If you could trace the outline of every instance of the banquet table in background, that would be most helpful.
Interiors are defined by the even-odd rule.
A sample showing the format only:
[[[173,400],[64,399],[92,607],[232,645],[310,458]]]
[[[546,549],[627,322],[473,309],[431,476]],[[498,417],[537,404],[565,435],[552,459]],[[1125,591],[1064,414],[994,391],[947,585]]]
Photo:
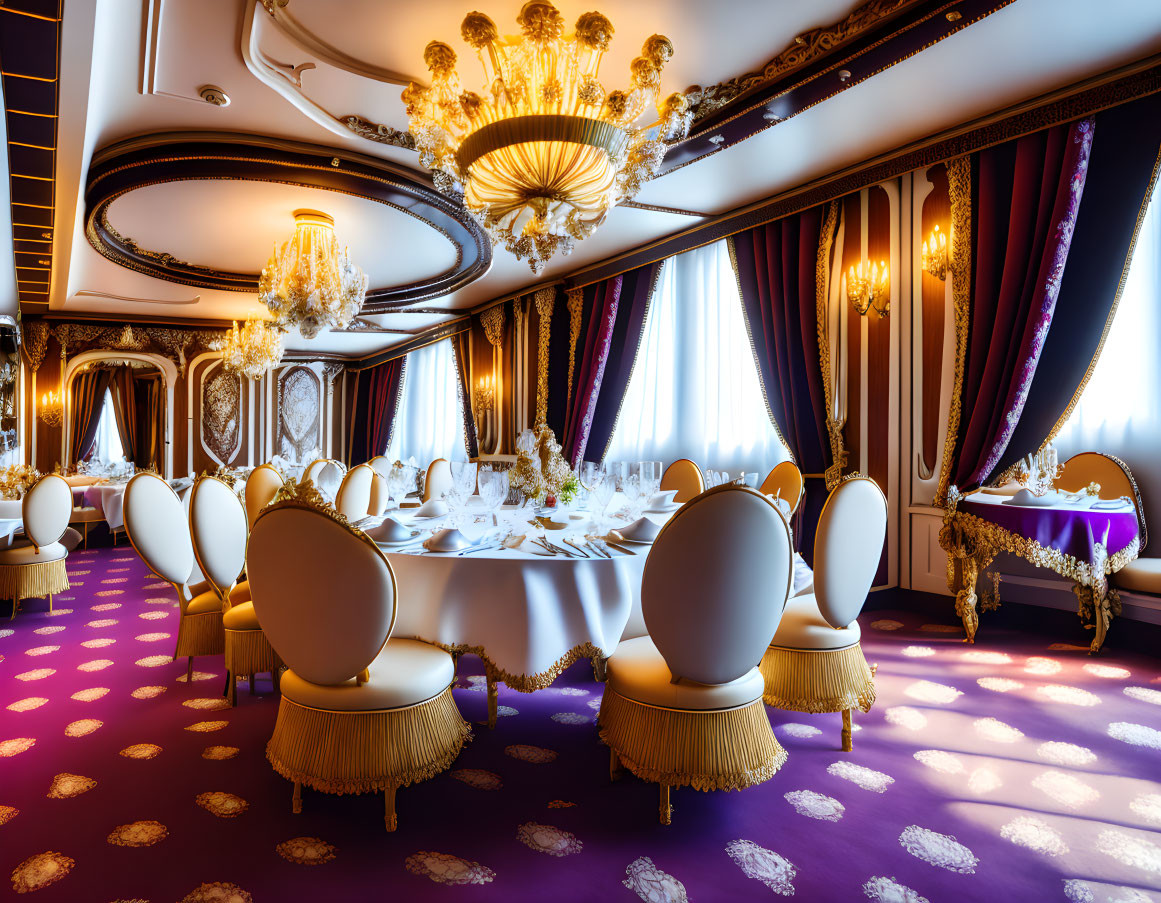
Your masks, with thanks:
[[[1135,559],[1139,553],[1140,535],[1136,509],[1130,500],[1121,500],[1117,508],[1092,496],[1043,506],[1016,505],[1009,497],[978,491],[962,497],[953,489],[949,492],[948,507],[939,542],[948,555],[948,586],[956,595],[956,613],[962,618],[968,642],[973,642],[978,623],[976,583],[981,571],[988,566],[999,552],[1009,552],[1039,567],[1046,568],[1073,581],[1081,619],[1091,620],[1094,631],[1090,652],[1099,651],[1113,616],[1120,613],[1120,600],[1115,590],[1109,588],[1108,577]],[[999,605],[998,590],[979,607],[986,611]]]

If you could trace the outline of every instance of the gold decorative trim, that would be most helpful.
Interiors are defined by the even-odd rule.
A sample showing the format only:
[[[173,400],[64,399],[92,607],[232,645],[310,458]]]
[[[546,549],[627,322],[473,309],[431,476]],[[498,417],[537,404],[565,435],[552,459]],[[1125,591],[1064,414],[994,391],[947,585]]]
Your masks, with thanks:
[[[548,395],[548,358],[551,324],[556,292],[555,287],[547,287],[534,293],[533,298],[539,318],[538,361],[538,374],[535,425],[546,423]]]
[[[775,708],[812,714],[840,712],[855,708],[868,713],[876,699],[873,676],[858,642],[850,646],[834,650],[811,650],[769,646],[759,665],[765,683],[764,702]]]
[[[159,354],[173,361],[184,377],[188,360],[203,352],[219,350],[226,334],[226,330],[185,329],[127,324],[118,327],[75,322],[63,322],[50,329],[60,345],[63,358],[88,350],[133,351]]]
[[[46,351],[49,332],[49,325],[45,320],[27,320],[23,322],[24,338],[23,349],[30,369],[35,373],[42,364]]]
[[[356,135],[367,140],[408,150],[415,150],[415,141],[409,132],[401,131],[385,125],[369,121],[358,115],[349,115],[341,118],[340,122]]]
[[[839,200],[831,200],[828,205],[820,237],[816,260],[816,324],[826,409],[826,425],[833,463],[824,471],[825,484],[829,492],[836,486],[847,463],[847,453],[844,448],[843,435],[844,420],[832,416],[835,408],[835,388],[829,341],[829,296],[830,260],[839,224]]]
[[[17,565],[0,565],[0,598],[13,600],[14,609],[20,600],[27,598],[44,598],[50,595],[68,590],[69,586],[66,568],[66,557],[51,561]]]
[[[566,306],[570,316],[570,334],[568,384],[567,398],[571,403],[574,378],[576,350],[581,324],[583,309],[583,288],[571,288],[566,290]]]
[[[266,757],[279,776],[322,792],[340,795],[392,790],[433,778],[449,768],[472,733],[460,714],[449,687],[437,696],[412,706],[380,711],[325,711],[300,705],[282,696],[273,734],[266,748]]]
[[[482,646],[465,644],[445,644],[420,637],[416,639],[442,649],[454,655],[469,654],[479,657],[484,663],[488,676],[494,681],[502,682],[511,689],[523,693],[531,693],[550,687],[565,670],[583,658],[602,659],[606,657],[602,650],[590,642],[586,642],[574,647],[544,671],[531,675],[518,675],[508,672],[497,665]]]
[[[551,115],[528,115],[498,120],[483,126],[467,136],[456,151],[456,162],[461,172],[467,173],[473,163],[490,153],[513,145],[537,142],[555,142],[590,146],[604,151],[614,161],[624,154],[630,140],[629,132],[606,121],[575,116]]]
[[[504,306],[497,306],[484,311],[480,316],[481,324],[488,342],[495,347],[500,347],[503,341],[504,313]]]
[[[632,701],[606,686],[599,713],[600,739],[613,750],[625,767],[642,780],[675,787],[688,786],[700,791],[739,790],[770,780],[786,761],[787,753],[777,741],[761,700],[732,709],[712,711],[679,711]]]
[[[953,384],[940,475],[935,496],[936,505],[946,505],[956,451],[962,406],[963,383],[970,324],[971,268],[973,237],[973,225],[971,205],[971,162],[969,157],[963,156],[948,161],[946,165],[950,198],[952,242],[951,252],[953,319],[955,334],[955,356]]]

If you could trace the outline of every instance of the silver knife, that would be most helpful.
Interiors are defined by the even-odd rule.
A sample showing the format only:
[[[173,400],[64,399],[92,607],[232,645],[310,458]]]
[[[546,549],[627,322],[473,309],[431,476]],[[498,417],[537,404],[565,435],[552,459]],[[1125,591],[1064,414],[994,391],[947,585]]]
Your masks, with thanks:
[[[606,545],[610,546],[626,554],[633,555],[638,554],[633,550],[621,545],[616,542],[605,540]]]

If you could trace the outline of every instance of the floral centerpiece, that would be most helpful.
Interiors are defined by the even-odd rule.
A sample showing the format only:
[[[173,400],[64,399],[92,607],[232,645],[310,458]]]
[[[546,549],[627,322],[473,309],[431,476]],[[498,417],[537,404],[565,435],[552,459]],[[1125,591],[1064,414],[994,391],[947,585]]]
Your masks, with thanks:
[[[567,503],[571,502],[579,488],[579,480],[563,457],[560,444],[556,441],[554,431],[545,424],[541,424],[536,430],[525,430],[517,438],[517,462],[508,472],[510,486],[522,492],[526,497],[551,506],[560,501]]]
[[[0,497],[11,500],[16,499],[21,499],[27,491],[41,476],[37,469],[29,465],[19,464],[0,469]]]
[[[1063,469],[1058,463],[1057,450],[1050,442],[1037,453],[1029,455],[1021,461],[1016,472],[1016,482],[1036,497],[1042,497],[1054,488],[1056,479],[1061,476]]]

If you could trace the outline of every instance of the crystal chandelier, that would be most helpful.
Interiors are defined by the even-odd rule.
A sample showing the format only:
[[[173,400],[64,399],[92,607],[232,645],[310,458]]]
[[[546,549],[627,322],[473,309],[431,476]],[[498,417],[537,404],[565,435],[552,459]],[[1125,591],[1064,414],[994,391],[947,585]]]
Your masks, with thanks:
[[[563,16],[548,0],[529,0],[516,17],[524,35],[501,37],[492,19],[479,12],[468,13],[461,26],[462,39],[477,51],[485,73],[481,92],[462,90],[455,67],[456,55],[450,45],[432,41],[423,54],[433,79],[430,89],[411,83],[402,95],[422,164],[432,170],[436,187],[446,193],[463,193],[463,204],[497,244],[501,243],[538,273],[556,250],[566,254],[599,226],[617,203],[633,198],[644,183],[658,173],[668,142],[685,137],[692,120],[686,96],[674,92],[658,104],[662,68],[674,53],[670,41],[661,35],[650,36],[630,66],[633,89],[607,91],[598,79],[600,60],[609,47],[614,30],[609,19],[596,11],[581,14],[573,34],[566,36]],[[659,121],[640,128],[633,124],[655,103]]]
[[[236,320],[226,335],[222,351],[223,365],[227,370],[252,379],[259,379],[280,363],[282,352],[282,330],[262,320],[246,320],[240,329]]]
[[[341,249],[335,234],[333,218],[327,214],[311,210],[298,210],[294,212],[295,230],[292,237],[273,253],[263,270],[259,284],[259,298],[272,314],[276,325],[285,328],[297,327],[303,338],[314,338],[324,327],[345,328],[358,313],[364,301],[368,278],[350,259],[348,248]]]

